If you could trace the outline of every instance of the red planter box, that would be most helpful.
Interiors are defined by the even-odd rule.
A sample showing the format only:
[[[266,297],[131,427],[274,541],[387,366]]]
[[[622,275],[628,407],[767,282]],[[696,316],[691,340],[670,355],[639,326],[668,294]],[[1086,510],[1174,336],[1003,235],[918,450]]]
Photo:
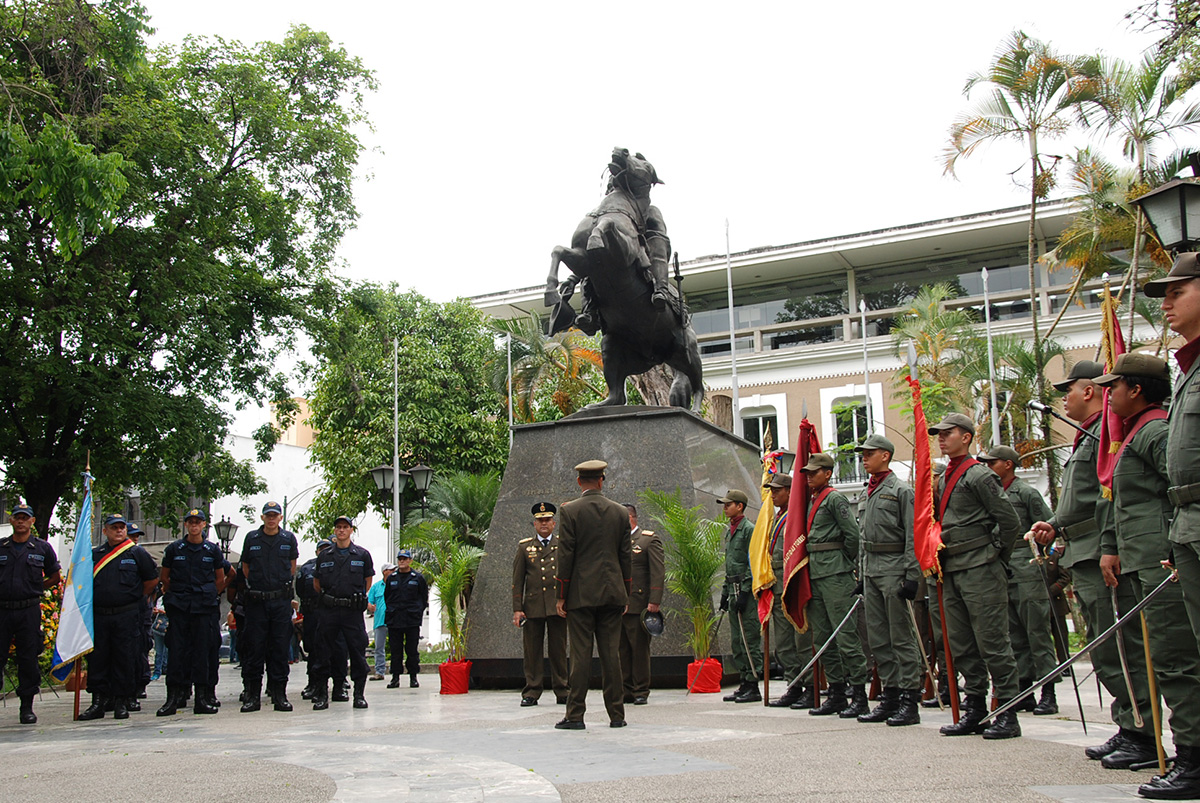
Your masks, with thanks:
[[[472,661],[446,661],[439,665],[439,673],[441,680],[441,687],[440,694],[464,694],[468,692],[469,686],[469,678]]]
[[[709,658],[699,662],[693,662],[688,665],[687,672],[688,683],[691,693],[719,693],[721,689],[721,682],[723,674],[722,662],[715,658]]]

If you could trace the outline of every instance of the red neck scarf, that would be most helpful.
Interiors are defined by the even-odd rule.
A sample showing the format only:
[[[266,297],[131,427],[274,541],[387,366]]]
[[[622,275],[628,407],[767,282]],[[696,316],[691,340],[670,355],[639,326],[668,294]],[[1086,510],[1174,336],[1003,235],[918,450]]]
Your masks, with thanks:
[[[881,473],[870,475],[868,483],[868,497],[875,491],[878,486],[882,484],[885,479],[893,472],[889,469]]]

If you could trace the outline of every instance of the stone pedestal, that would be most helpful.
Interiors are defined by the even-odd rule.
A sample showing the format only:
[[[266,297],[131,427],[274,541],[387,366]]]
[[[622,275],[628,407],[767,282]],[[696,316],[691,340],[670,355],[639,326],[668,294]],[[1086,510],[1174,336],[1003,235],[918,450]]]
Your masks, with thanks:
[[[474,662],[472,676],[484,688],[520,688],[523,683],[521,635],[512,624],[511,599],[512,564],[519,540],[532,535],[531,505],[543,500],[561,504],[580,495],[573,466],[590,459],[602,459],[609,463],[603,494],[612,500],[639,504],[638,493],[647,489],[671,493],[679,487],[685,505],[704,505],[708,517],[717,518],[721,511],[715,500],[731,488],[743,489],[755,504],[761,479],[761,460],[756,447],[681,408],[628,406],[583,411],[560,421],[515,427],[514,439],[487,542],[468,610],[468,658]],[[688,628],[686,619],[668,612],[683,612],[683,600],[667,591],[663,600],[667,633],[652,640],[652,681],[655,686],[684,686],[687,665],[693,659],[685,640]],[[639,506],[641,526],[668,536]],[[722,628],[719,650],[728,648],[728,629]],[[593,672],[594,684],[599,680],[598,663]],[[753,519],[757,514],[756,506],[746,511]]]

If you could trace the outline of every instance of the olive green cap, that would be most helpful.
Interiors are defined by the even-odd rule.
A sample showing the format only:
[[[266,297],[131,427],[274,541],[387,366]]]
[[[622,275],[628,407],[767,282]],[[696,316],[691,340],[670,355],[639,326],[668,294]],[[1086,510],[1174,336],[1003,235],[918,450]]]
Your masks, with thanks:
[[[882,435],[878,434],[870,434],[861,445],[855,447],[855,451],[861,452],[867,450],[879,449],[887,451],[893,455],[895,454],[895,446],[889,439]]]
[[[979,454],[978,460],[986,463],[999,460],[1005,460],[1010,461],[1017,465],[1021,458],[1019,453],[1014,448],[1004,445],[999,445]]]
[[[724,497],[717,499],[717,502],[723,504],[730,502],[735,502],[747,505],[749,501],[747,494],[738,489],[729,489]]]
[[[1147,296],[1157,298],[1165,297],[1168,286],[1175,282],[1200,277],[1200,253],[1194,252],[1185,252],[1177,256],[1168,275],[1164,277],[1147,282],[1144,286],[1144,291]]]
[[[817,452],[810,455],[808,462],[801,470],[806,472],[824,469],[833,469],[834,465],[834,460],[829,454]]]
[[[1095,383],[1102,386],[1109,386],[1121,376],[1132,376],[1152,378],[1157,378],[1170,382],[1170,373],[1168,365],[1164,360],[1150,355],[1134,352],[1119,355],[1111,371],[1094,379]]]
[[[1055,390],[1066,392],[1076,380],[1083,379],[1094,380],[1105,373],[1103,365],[1097,362],[1088,360],[1082,360],[1074,363],[1066,378],[1062,382],[1052,383]]]
[[[792,484],[792,479],[791,475],[783,473],[774,473],[768,482],[763,485],[763,488],[790,488]]]
[[[939,432],[944,431],[956,426],[961,428],[973,435],[975,434],[975,426],[974,422],[970,417],[960,413],[949,413],[938,423],[930,426],[928,431],[930,435],[937,435]]]

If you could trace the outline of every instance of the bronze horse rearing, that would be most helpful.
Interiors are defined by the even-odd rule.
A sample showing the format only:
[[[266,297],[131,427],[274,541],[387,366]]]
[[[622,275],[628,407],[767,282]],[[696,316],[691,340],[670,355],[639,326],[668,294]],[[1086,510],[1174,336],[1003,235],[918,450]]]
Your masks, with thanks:
[[[701,362],[697,342],[680,295],[667,282],[670,243],[661,213],[649,201],[650,189],[660,182],[653,166],[641,155],[617,148],[608,167],[612,175],[608,192],[600,205],[582,220],[572,237],[570,247],[554,247],[544,303],[553,308],[551,335],[576,324],[586,332],[603,331],[601,346],[608,397],[592,407],[626,404],[625,379],[665,363],[673,369],[675,375],[670,390],[670,404],[699,412],[704,394]],[[578,317],[569,302],[577,284],[586,279],[584,307]],[[574,275],[559,285],[559,264],[566,264]]]

